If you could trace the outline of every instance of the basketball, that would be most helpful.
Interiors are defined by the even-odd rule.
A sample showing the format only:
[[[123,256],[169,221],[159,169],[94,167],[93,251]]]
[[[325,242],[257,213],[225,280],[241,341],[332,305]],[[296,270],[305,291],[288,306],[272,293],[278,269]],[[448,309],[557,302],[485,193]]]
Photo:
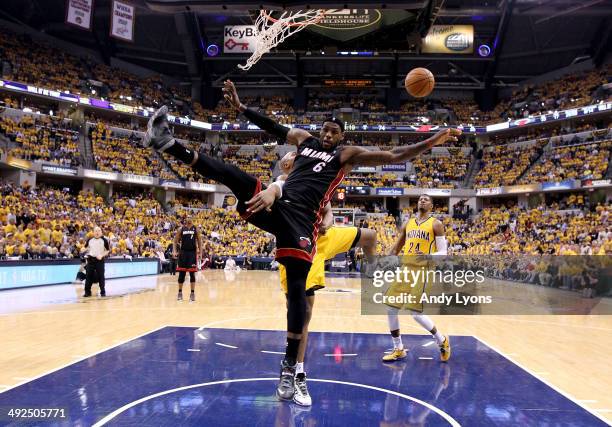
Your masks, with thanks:
[[[435,84],[435,80],[433,75],[427,68],[415,68],[408,73],[405,79],[405,87],[409,94],[414,97],[419,98],[425,97],[431,93]]]

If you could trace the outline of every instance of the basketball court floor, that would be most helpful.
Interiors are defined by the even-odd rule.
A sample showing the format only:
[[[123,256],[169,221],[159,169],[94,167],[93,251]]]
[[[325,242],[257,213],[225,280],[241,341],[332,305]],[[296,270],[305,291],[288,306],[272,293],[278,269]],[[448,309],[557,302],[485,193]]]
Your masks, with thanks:
[[[61,285],[1,292],[0,338],[3,344],[0,354],[0,408],[61,408],[66,417],[33,422],[0,417],[0,425],[239,426],[447,426],[540,426],[544,425],[585,426],[608,425],[612,419],[609,354],[612,350],[612,316],[439,316],[434,319],[442,332],[450,334],[454,352],[448,364],[439,363],[435,342],[408,316],[402,316],[401,325],[410,356],[400,364],[384,365],[379,358],[392,347],[385,317],[360,315],[360,284],[357,278],[328,278],[328,289],[318,292],[305,364],[314,405],[306,410],[292,403],[277,402],[274,393],[284,341],[285,311],[277,273],[251,270],[233,274],[217,270],[198,273],[197,302],[176,302],[176,276],[154,276],[108,281],[106,299],[81,299],[82,285]]]

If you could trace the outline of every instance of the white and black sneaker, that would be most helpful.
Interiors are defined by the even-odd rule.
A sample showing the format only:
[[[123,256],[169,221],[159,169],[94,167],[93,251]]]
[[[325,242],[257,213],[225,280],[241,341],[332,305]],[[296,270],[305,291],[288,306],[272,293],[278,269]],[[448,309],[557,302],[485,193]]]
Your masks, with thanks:
[[[298,373],[295,378],[295,392],[293,397],[293,401],[297,404],[301,406],[312,406],[312,400],[309,394],[306,382],[306,377],[305,373]]]
[[[277,397],[281,400],[292,400],[294,396],[295,392],[295,365],[289,365],[287,361],[283,360],[281,363],[281,368],[280,377],[276,392]]]
[[[164,152],[176,142],[170,130],[167,118],[168,109],[167,106],[163,106],[158,109],[148,121],[147,128],[143,141],[143,145],[145,148],[150,147],[159,152]]]
[[[179,291],[177,297],[177,301],[183,301],[183,295],[181,291]]]
[[[195,302],[195,293],[193,292],[190,293],[190,298],[189,302],[191,303]]]

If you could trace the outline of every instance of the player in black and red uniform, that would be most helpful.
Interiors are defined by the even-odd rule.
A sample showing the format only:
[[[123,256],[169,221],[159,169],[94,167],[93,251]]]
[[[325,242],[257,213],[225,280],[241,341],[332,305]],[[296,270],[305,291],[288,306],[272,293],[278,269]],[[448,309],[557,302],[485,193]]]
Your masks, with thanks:
[[[276,259],[285,266],[287,274],[287,320],[288,326],[286,354],[281,364],[281,373],[276,395],[282,400],[292,400],[295,390],[294,380],[296,359],[306,312],[305,283],[316,248],[316,242],[324,208],[346,173],[356,165],[368,165],[372,166],[404,162],[436,146],[448,141],[456,141],[461,131],[447,129],[420,143],[409,146],[398,147],[390,151],[370,151],[361,147],[338,146],[343,138],[343,123],[333,117],[323,122],[319,139],[302,129],[284,127],[253,109],[249,109],[241,103],[233,83],[229,80],[224,83],[224,97],[230,104],[261,129],[299,148],[293,170],[285,181],[283,194],[270,208],[253,213],[249,210],[257,208],[260,203],[265,203],[267,198],[252,198],[266,188],[259,179],[251,176],[234,166],[218,161],[189,149],[176,142],[170,131],[166,116],[167,108],[163,107],[150,119],[144,141],[145,146],[150,146],[159,152],[165,152],[186,163],[203,176],[228,186],[239,201],[237,208],[243,218],[260,228],[275,235],[277,243]],[[269,192],[269,197],[276,198],[275,192]]]
[[[196,281],[195,274],[198,270],[198,255],[202,247],[199,233],[191,218],[187,217],[184,222],[184,225],[179,228],[173,242],[173,258],[178,258],[178,265],[176,270],[179,271],[178,281],[179,289],[177,298],[178,302],[183,300],[182,290],[187,271],[189,272],[191,289],[190,298],[190,302],[195,302],[195,285]]]

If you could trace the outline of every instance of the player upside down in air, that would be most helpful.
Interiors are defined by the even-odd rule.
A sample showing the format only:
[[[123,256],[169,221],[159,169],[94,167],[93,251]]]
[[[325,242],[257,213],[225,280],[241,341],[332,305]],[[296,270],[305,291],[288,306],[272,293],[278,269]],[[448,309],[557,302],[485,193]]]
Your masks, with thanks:
[[[449,141],[456,141],[461,131],[454,129],[444,129],[421,143],[399,147],[389,151],[369,151],[361,147],[339,145],[343,138],[343,123],[334,118],[324,121],[318,139],[303,129],[285,127],[253,109],[249,109],[241,103],[233,83],[229,80],[224,83],[224,96],[228,103],[261,129],[298,148],[294,166],[283,187],[274,182],[282,192],[282,197],[270,209],[252,213],[247,211],[247,202],[265,188],[261,181],[236,167],[211,158],[183,146],[174,139],[167,120],[167,107],[161,108],[150,118],[143,143],[159,152],[165,152],[186,163],[203,176],[228,186],[238,200],[237,210],[245,220],[275,236],[277,244],[276,259],[285,267],[287,276],[287,343],[285,355],[281,363],[280,377],[276,392],[280,400],[292,400],[295,393],[295,374],[297,357],[306,315],[306,281],[316,249],[316,245],[324,208],[347,171],[358,165],[373,166],[404,162],[436,146]]]
[[[315,297],[315,291],[325,287],[325,261],[332,259],[339,254],[344,253],[357,246],[363,249],[367,259],[372,262],[375,255],[377,239],[375,230],[355,227],[333,226],[333,215],[330,202],[325,208],[319,236],[316,242],[317,248],[306,282],[306,298],[307,304],[306,315],[297,357],[294,402],[302,406],[310,406],[312,401],[307,388],[304,364],[308,333],[308,328],[312,315]],[[263,209],[267,209],[282,195],[278,186],[270,186],[269,188],[259,193],[249,203],[251,212],[257,212]],[[297,152],[288,152],[280,162],[280,168],[284,175],[278,177],[277,182],[284,182],[291,171]],[[285,269],[281,266],[280,270],[281,288],[287,295],[287,278]]]
[[[409,264],[416,255],[447,255],[447,244],[443,224],[431,215],[433,206],[432,199],[429,195],[421,195],[418,201],[418,213],[403,224],[398,238],[390,251],[392,255],[398,255],[403,251]],[[383,362],[392,362],[404,359],[407,355],[401,339],[398,313],[399,309],[408,309],[414,320],[432,335],[439,347],[441,361],[446,362],[450,358],[451,350],[449,337],[443,335],[438,331],[430,317],[423,314],[423,303],[410,303],[394,305],[388,303],[388,321],[394,349],[391,354],[383,356]],[[419,296],[424,292],[425,284],[421,283],[411,291]],[[388,290],[392,293],[400,291],[402,286],[392,287]]]

